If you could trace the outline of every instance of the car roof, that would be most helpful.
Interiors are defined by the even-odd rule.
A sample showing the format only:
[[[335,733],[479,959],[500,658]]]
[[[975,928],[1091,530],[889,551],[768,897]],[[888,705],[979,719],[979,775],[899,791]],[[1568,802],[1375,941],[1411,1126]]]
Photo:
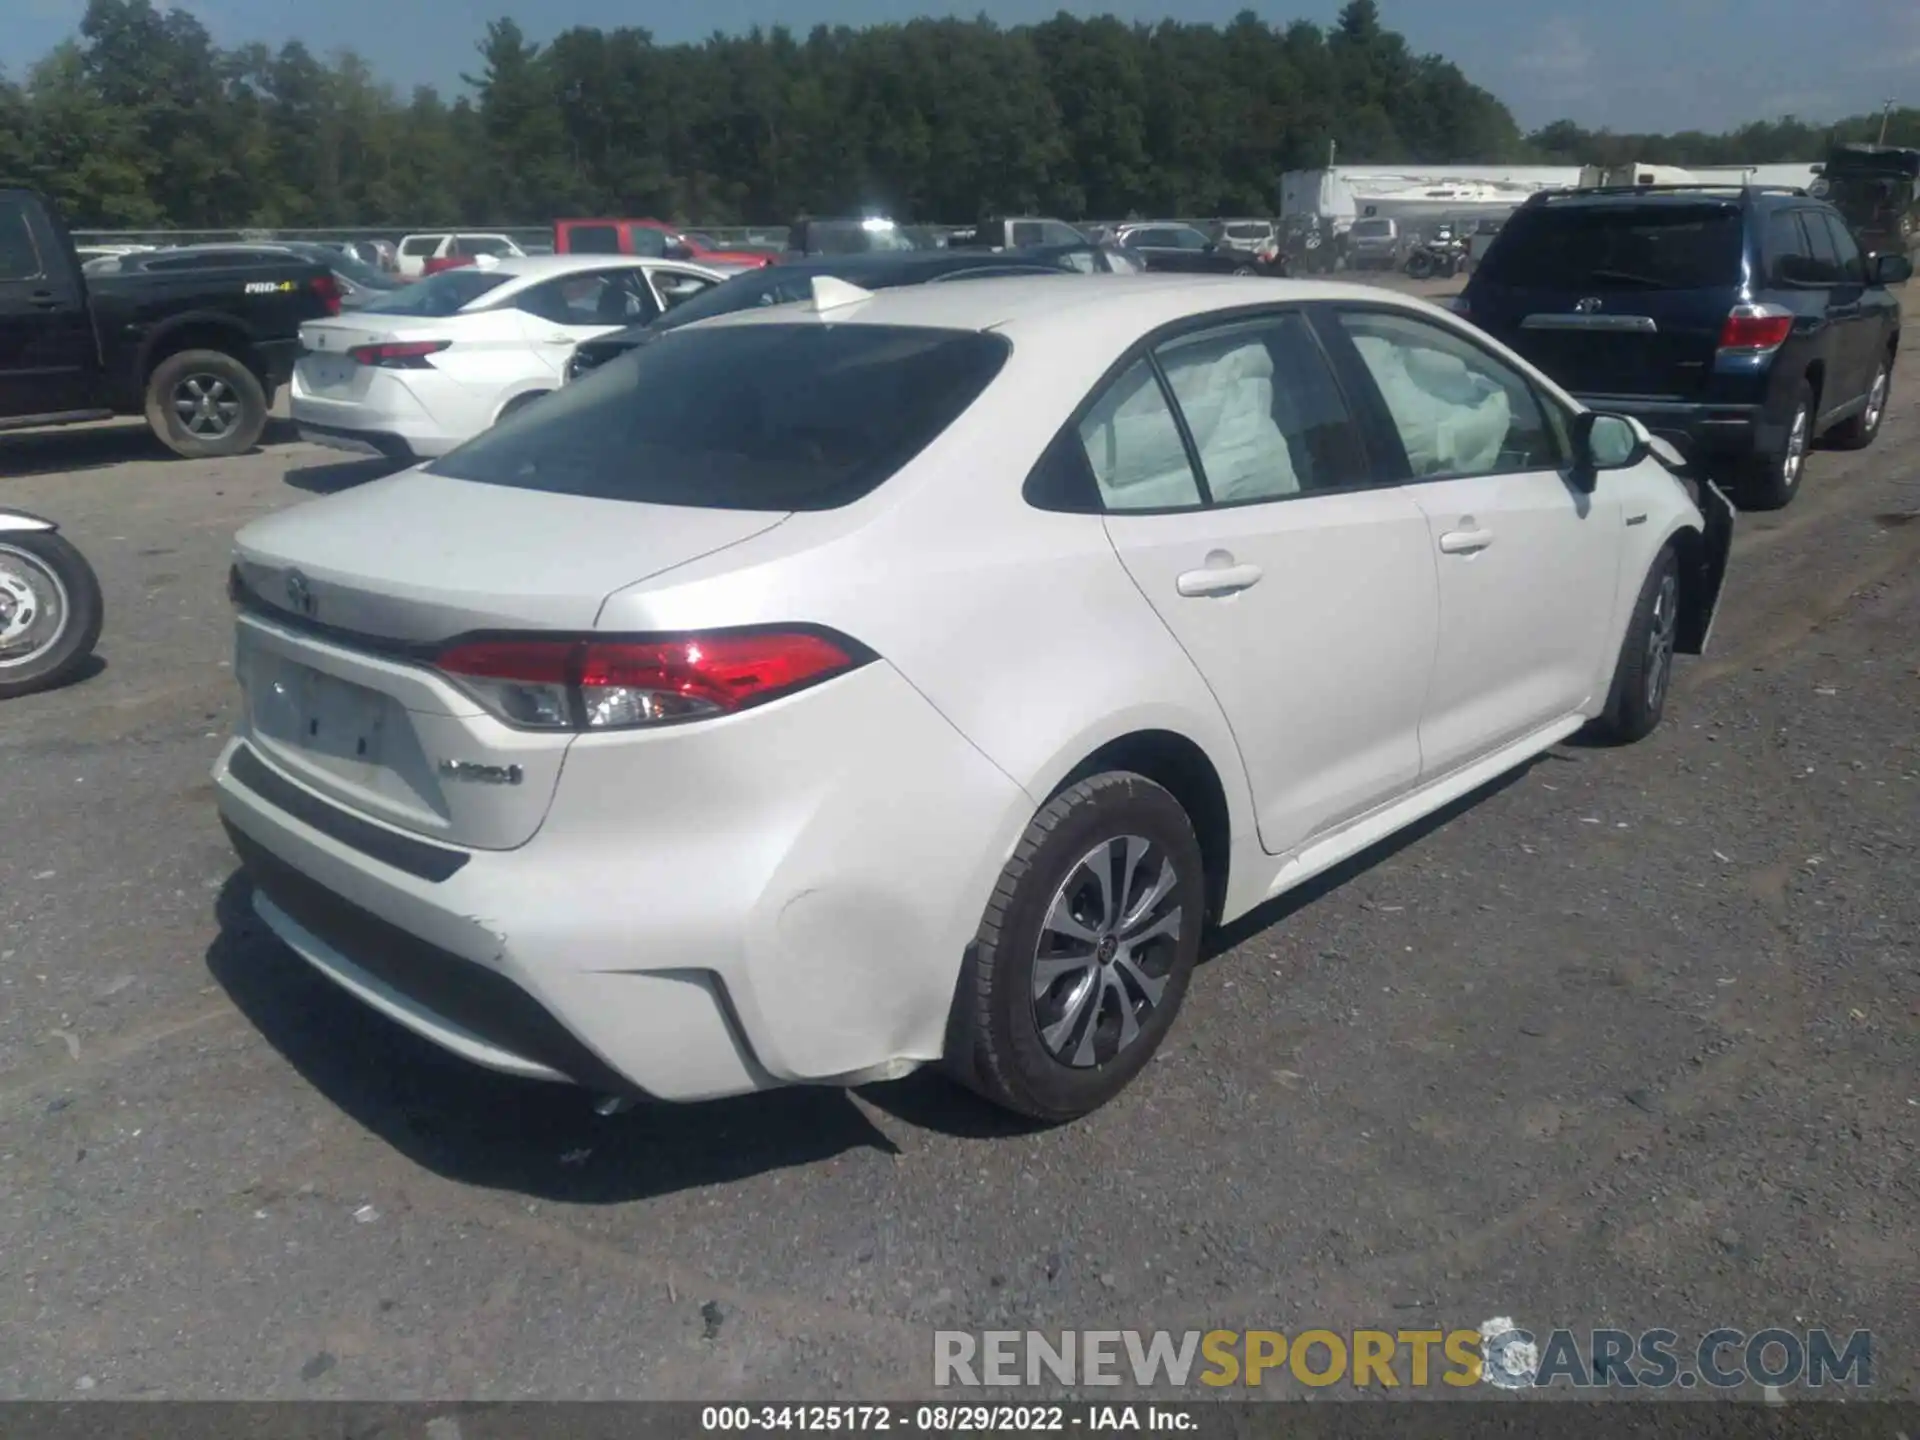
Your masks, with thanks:
[[[653,257],[611,254],[576,254],[506,256],[483,268],[486,273],[506,276],[510,280],[532,283],[578,272],[606,269],[653,269],[685,270],[719,279],[725,278],[723,273],[697,263]]]
[[[1436,306],[1379,287],[1320,281],[1271,279],[1260,277],[1148,274],[1082,276],[1065,285],[1053,276],[986,277],[963,285],[904,286],[875,291],[871,298],[818,314],[797,306],[757,307],[697,321],[682,332],[735,325],[832,322],[1004,333],[1016,343],[1066,331],[1072,343],[1097,344],[1119,349],[1161,326],[1184,318],[1253,305],[1345,300],[1443,314]]]
[[[1547,192],[1547,198],[1518,208],[1516,215],[1529,208],[1559,210],[1570,208],[1666,207],[1675,208],[1715,205],[1729,209],[1739,209],[1743,203],[1767,204],[1820,205],[1825,203],[1805,191],[1755,188],[1745,189],[1730,186],[1668,189],[1643,188],[1559,191]]]

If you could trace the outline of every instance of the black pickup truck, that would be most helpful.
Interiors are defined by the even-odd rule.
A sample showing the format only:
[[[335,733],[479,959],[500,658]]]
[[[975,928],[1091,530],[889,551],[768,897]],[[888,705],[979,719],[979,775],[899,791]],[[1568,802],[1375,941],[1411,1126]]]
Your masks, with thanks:
[[[144,414],[155,435],[179,456],[197,458],[243,453],[259,440],[276,389],[287,381],[299,348],[298,328],[305,321],[340,312],[340,289],[329,269],[296,257],[238,266],[149,267],[136,273],[83,275],[66,229],[46,199],[31,190],[0,187],[0,431]]]

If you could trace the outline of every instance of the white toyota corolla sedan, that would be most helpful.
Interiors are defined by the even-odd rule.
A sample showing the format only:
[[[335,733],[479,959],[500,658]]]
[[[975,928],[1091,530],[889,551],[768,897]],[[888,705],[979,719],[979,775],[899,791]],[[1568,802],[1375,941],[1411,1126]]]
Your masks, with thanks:
[[[680,262],[606,254],[510,258],[443,271],[338,317],[304,324],[290,392],[291,416],[303,438],[340,449],[407,460],[441,455],[507,414],[560,386],[566,362],[579,342],[648,320],[726,277],[719,271]]]
[[[1674,654],[1703,649],[1724,579],[1733,512],[1632,421],[1589,413],[1534,369],[1437,307],[1374,289],[1291,281],[1170,277],[994,280],[869,292],[822,279],[812,299],[672,329],[434,463],[254,522],[238,535],[233,573],[244,717],[216,767],[218,802],[267,924],[297,953],[371,1007],[480,1065],[620,1096],[694,1100],[795,1083],[858,1084],[938,1062],[996,1102],[1037,1117],[1068,1118],[1106,1102],[1143,1068],[1176,1020],[1203,935],[1590,725],[1632,741],[1661,719]]]

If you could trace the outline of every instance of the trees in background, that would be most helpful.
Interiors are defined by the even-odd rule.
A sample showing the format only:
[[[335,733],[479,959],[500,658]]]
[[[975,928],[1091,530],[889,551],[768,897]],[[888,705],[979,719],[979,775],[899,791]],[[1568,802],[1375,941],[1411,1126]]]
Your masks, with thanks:
[[[0,78],[0,175],[20,176],[55,195],[76,225],[106,228],[544,223],[559,214],[642,214],[710,224],[764,223],[875,206],[903,220],[965,220],[986,209],[1084,215],[1270,213],[1280,172],[1325,164],[1331,145],[1349,163],[1484,161],[1713,163],[1817,158],[1830,129],[1785,118],[1723,135],[1631,136],[1589,132],[1563,121],[1524,137],[1503,105],[1441,56],[1415,54],[1380,22],[1374,0],[1351,0],[1332,28],[1301,22],[1275,29],[1247,11],[1226,26],[1061,16],[1031,27],[933,18],[860,30],[821,26],[802,37],[782,27],[688,45],[659,45],[641,28],[574,28],[536,45],[508,18],[487,25],[465,93],[450,99],[425,86],[403,96],[351,52],[320,58],[299,42],[220,49],[193,15],[144,0],[89,0],[77,36],[42,59],[18,84]],[[1920,144],[1920,111],[1896,115],[1888,139]],[[1873,138],[1878,116],[1842,125],[1845,138]]]

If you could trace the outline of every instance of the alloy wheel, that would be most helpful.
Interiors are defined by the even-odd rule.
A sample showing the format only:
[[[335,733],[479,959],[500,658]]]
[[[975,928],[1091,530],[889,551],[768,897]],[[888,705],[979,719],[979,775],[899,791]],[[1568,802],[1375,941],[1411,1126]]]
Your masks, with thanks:
[[[1809,413],[1804,407],[1797,410],[1792,423],[1782,464],[1782,475],[1783,489],[1790,491],[1797,485],[1804,462],[1808,443]]]
[[[52,569],[27,551],[0,544],[0,670],[23,666],[39,658],[58,641],[65,627],[69,606],[66,589]]]
[[[1161,847],[1142,837],[1128,834],[1102,842],[1079,860],[1060,883],[1047,910],[1035,952],[1032,982],[1032,1015],[1046,1050],[1059,1062],[1079,1069],[1107,1063],[1135,1042],[1163,999],[1182,934],[1183,908],[1173,900],[1178,886],[1175,866]]]
[[[1890,374],[1884,362],[1876,371],[1863,419],[1863,428],[1867,435],[1871,435],[1879,425],[1883,414],[1890,385]]]
[[[1646,704],[1649,713],[1657,713],[1670,677],[1677,629],[1678,597],[1677,577],[1670,572],[1663,576],[1655,594],[1646,643],[1644,675]]]
[[[238,428],[243,404],[234,388],[222,377],[207,373],[195,373],[183,377],[174,388],[173,407],[183,427],[197,438],[208,440],[223,439]]]

